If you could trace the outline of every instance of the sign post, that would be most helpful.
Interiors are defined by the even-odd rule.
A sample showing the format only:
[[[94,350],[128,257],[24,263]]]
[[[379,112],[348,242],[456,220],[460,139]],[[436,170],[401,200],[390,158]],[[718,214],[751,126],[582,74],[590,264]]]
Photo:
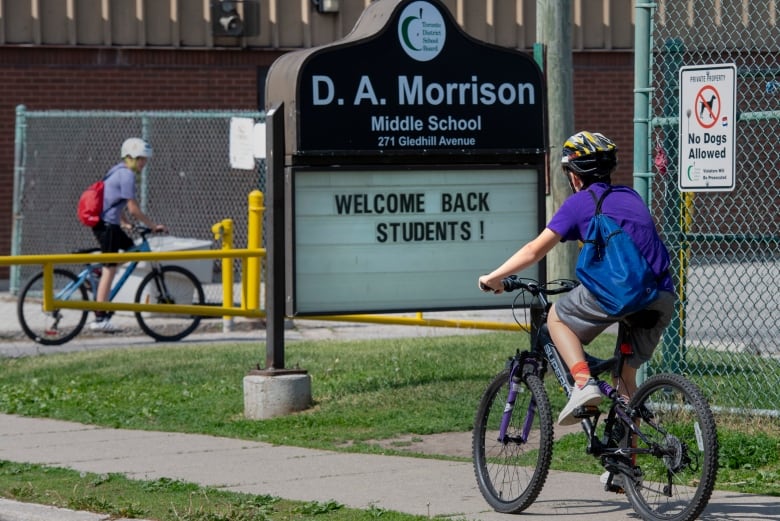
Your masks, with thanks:
[[[546,92],[542,71],[530,55],[478,41],[461,30],[441,0],[386,0],[370,3],[348,36],[329,45],[285,54],[275,61],[268,73],[265,98],[269,109],[268,146],[270,189],[267,299],[268,339],[266,365],[245,376],[245,415],[261,419],[285,411],[298,410],[311,400],[310,380],[305,372],[285,369],[282,306],[287,316],[487,308],[509,305],[513,296],[486,294],[477,290],[476,277],[538,234],[544,225],[545,164],[547,155]],[[545,281],[545,264],[528,268],[524,275]]]
[[[679,75],[680,95],[680,110],[678,187],[682,192],[711,191],[732,191],[735,187],[736,101],[736,66],[732,64],[702,65],[681,67]]]

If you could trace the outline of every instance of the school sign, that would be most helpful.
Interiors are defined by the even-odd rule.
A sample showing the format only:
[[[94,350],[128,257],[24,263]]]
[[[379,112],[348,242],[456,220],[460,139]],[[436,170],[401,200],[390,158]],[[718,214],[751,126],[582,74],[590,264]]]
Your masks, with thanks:
[[[283,105],[287,240],[287,314],[307,314],[476,308],[506,305],[508,300],[482,295],[475,289],[476,277],[536,234],[543,225],[544,157],[546,150],[546,94],[541,70],[529,55],[477,41],[463,32],[439,0],[386,0],[370,4],[350,34],[334,44],[281,56],[269,71],[266,100]]]

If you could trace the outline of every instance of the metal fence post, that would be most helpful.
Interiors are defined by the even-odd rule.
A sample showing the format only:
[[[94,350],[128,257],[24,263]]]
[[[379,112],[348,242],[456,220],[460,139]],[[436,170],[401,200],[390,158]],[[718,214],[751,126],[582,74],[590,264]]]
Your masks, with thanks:
[[[149,175],[150,166],[148,161],[141,173],[140,190],[140,198],[139,205],[144,213],[148,214],[148,213]],[[151,143],[149,136],[150,120],[148,116],[144,115],[141,118],[141,136],[147,143]]]
[[[670,241],[671,270],[677,285],[677,299],[676,304],[678,312],[674,314],[672,322],[665,332],[663,340],[663,371],[681,373],[681,363],[684,356],[685,328],[685,300],[688,246],[682,227],[682,199],[677,184],[677,178],[674,174],[665,176],[666,198],[664,205],[665,214],[663,231],[667,241]],[[682,64],[685,47],[682,41],[677,38],[665,41],[663,69],[664,86],[662,97],[665,102],[663,106],[663,115],[667,117],[677,117],[679,109],[679,84],[678,73]],[[676,173],[678,157],[677,142],[679,130],[667,125],[664,135],[664,148],[667,152],[670,173]]]
[[[26,136],[27,121],[26,114],[26,107],[19,104],[16,108],[15,139],[14,172],[13,201],[12,205],[13,217],[13,226],[11,250],[11,255],[19,255],[21,251],[22,231],[23,233],[22,222],[23,218],[22,203],[24,188],[24,180]],[[9,274],[10,280],[10,287],[13,289],[20,287],[20,270],[18,266],[11,266]]]

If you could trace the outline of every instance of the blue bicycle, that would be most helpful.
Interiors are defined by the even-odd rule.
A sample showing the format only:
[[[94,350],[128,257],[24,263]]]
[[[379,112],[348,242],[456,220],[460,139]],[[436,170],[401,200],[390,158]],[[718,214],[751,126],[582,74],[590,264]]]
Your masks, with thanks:
[[[43,271],[30,278],[20,293],[17,304],[17,315],[24,333],[35,342],[45,345],[60,345],[69,341],[79,334],[85,325],[90,311],[69,308],[43,311]],[[196,305],[204,303],[204,291],[196,276],[183,267],[150,262],[150,271],[139,283],[133,302],[149,304],[179,304]],[[101,264],[89,263],[77,274],[63,268],[55,268],[53,274],[53,292],[56,300],[69,301],[87,301],[94,299],[101,273]],[[177,341],[189,335],[198,327],[202,317],[195,315],[171,314],[155,312],[136,312],[135,317],[143,332],[158,341]],[[136,261],[127,264],[111,289],[109,300],[113,300],[138,266]],[[147,238],[153,231],[143,226],[135,226],[133,230],[140,238],[140,242],[131,251],[147,252],[152,251]],[[100,251],[96,248],[76,251],[76,253],[86,253]]]

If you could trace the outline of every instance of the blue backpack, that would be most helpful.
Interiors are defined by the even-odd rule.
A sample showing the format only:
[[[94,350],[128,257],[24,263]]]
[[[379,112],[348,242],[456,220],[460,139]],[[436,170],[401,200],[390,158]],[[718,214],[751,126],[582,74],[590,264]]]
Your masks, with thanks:
[[[596,205],[596,211],[589,224],[583,246],[577,261],[576,272],[578,279],[595,297],[606,313],[613,316],[620,316],[640,311],[658,297],[658,278],[630,236],[610,217],[602,213],[601,209],[603,201],[614,188],[610,186],[598,200],[595,192],[589,191]]]

